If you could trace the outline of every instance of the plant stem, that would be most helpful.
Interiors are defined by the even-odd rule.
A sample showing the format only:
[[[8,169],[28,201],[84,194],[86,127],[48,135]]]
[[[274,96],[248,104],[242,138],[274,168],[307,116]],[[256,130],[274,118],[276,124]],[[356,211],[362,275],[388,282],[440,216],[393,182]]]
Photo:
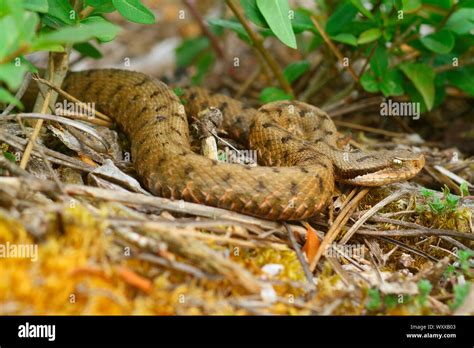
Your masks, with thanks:
[[[187,6],[190,11],[192,16],[194,17],[202,32],[210,41],[213,48],[217,54],[221,58],[225,58],[225,54],[218,42],[216,36],[210,31],[208,26],[205,23],[202,17],[196,7],[196,0],[184,0],[184,4]]]
[[[344,57],[340,51],[334,44],[328,36],[324,30],[319,24],[315,18],[314,16],[310,16],[311,19],[316,28],[324,40],[331,50],[342,64],[343,64]],[[349,72],[353,78],[357,83],[359,82],[359,78],[355,72],[350,64],[347,66]]]
[[[69,43],[66,47],[66,52],[62,52],[52,53],[49,60],[48,73],[50,82],[54,84],[61,85],[64,78],[65,78],[68,68],[68,57],[72,46]],[[25,169],[29,160],[32,151],[35,145],[38,136],[41,130],[43,123],[43,119],[36,121],[33,132],[26,147],[22,158],[20,162],[20,167]],[[50,88],[46,93],[44,99],[40,92],[35,104],[34,111],[42,114],[46,113],[48,107],[56,101],[57,97],[57,92],[53,92]]]
[[[23,54],[28,53],[29,49],[29,46],[25,44],[24,44],[15,51],[5,57],[1,60],[0,61],[0,65],[7,63],[14,59]]]
[[[284,77],[283,73],[280,67],[277,63],[269,53],[263,46],[263,41],[259,35],[254,32],[244,17],[240,12],[233,0],[226,0],[226,3],[233,12],[239,21],[243,26],[256,48],[259,51],[279,82],[283,90],[288,94],[294,97],[293,91],[289,83]]]

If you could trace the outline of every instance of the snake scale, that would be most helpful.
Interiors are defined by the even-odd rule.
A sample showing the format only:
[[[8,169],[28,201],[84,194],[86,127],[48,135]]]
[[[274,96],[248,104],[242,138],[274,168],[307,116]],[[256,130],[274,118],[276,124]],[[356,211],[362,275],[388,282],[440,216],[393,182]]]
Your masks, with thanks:
[[[95,104],[97,109],[111,117],[130,139],[132,159],[140,181],[155,195],[213,206],[272,220],[299,220],[309,218],[324,206],[334,192],[335,180],[362,186],[378,186],[411,178],[424,166],[424,156],[404,150],[373,152],[355,150],[343,151],[337,145],[338,135],[333,122],[322,110],[302,102],[292,101],[271,102],[257,110],[227,96],[212,94],[201,88],[188,88],[182,97],[186,100],[184,107],[177,95],[163,82],[138,72],[110,69],[103,69],[69,73],[63,85],[66,91],[82,101]],[[210,106],[218,107],[224,115],[223,128],[229,135],[257,151],[259,166],[252,167],[239,164],[225,163],[207,158],[192,151],[187,118]]]

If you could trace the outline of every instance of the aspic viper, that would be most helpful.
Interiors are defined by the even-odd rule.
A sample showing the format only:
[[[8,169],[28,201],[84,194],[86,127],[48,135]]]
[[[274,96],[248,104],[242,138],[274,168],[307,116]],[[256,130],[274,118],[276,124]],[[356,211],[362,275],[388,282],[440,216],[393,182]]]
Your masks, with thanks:
[[[96,109],[111,117],[130,139],[133,164],[139,177],[145,187],[158,196],[204,204],[272,220],[299,220],[311,217],[327,203],[334,191],[335,181],[364,186],[379,186],[412,178],[420,171],[424,164],[424,156],[404,150],[382,151],[344,151],[338,147],[336,127],[326,113],[314,106],[299,101],[278,101],[264,105],[257,110],[246,106],[239,101],[223,95],[212,94],[201,88],[188,88],[180,98],[185,99],[184,107],[179,97],[163,82],[138,72],[110,69],[103,69],[69,73],[63,85],[64,90],[84,102],[95,103]],[[192,151],[188,126],[188,118],[209,107],[217,107],[224,115],[223,127],[229,136],[257,151],[259,166],[253,167],[239,164],[225,163],[207,158]]]

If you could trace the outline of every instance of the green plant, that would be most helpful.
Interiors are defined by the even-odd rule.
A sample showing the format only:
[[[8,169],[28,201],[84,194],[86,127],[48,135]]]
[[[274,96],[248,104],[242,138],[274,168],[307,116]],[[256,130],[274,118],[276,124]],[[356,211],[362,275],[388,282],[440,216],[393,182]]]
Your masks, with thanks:
[[[81,1],[55,0],[0,0],[0,81],[7,87],[0,87],[0,102],[13,103],[21,107],[20,102],[14,98],[10,91],[18,88],[22,81],[24,74],[28,71],[35,72],[36,68],[26,59],[24,55],[38,51],[61,52],[69,46],[84,55],[99,59],[101,55],[94,43],[99,44],[113,40],[119,31],[119,27],[109,22],[103,15],[117,10],[122,16],[130,21],[147,24],[154,22],[154,15],[138,0],[85,0]]]
[[[375,288],[372,288],[368,290],[368,294],[369,300],[366,304],[365,306],[369,311],[373,311],[376,310],[380,308],[382,304],[382,300],[381,295],[379,290]]]
[[[445,185],[442,190],[443,194],[441,198],[437,195],[435,191],[424,188],[421,189],[421,194],[425,199],[426,205],[417,206],[419,210],[423,210],[428,207],[430,211],[436,214],[440,214],[452,212],[456,210],[459,203],[460,197],[455,195],[451,194],[449,188]]]
[[[453,288],[454,298],[450,305],[451,309],[456,309],[460,307],[464,302],[469,293],[471,284],[469,283],[458,284],[460,283],[453,285]]]
[[[431,283],[427,280],[420,280],[418,284],[419,294],[416,298],[418,303],[420,306],[424,306],[433,287]]]
[[[240,5],[246,20],[251,21],[256,28],[256,33],[264,40],[271,36],[275,36],[288,47],[299,50],[302,55],[306,56],[321,47],[325,40],[335,43],[331,48],[345,66],[351,69],[355,61],[361,57],[367,57],[361,72],[357,75],[351,71],[353,77],[362,89],[369,93],[381,94],[386,97],[408,96],[412,101],[421,103],[421,112],[432,109],[441,104],[446,95],[446,87],[453,86],[474,97],[474,88],[472,83],[474,72],[472,56],[472,45],[474,41],[471,33],[474,28],[474,2],[470,0],[462,0],[458,2],[451,0],[434,1],[430,0],[392,0],[374,1],[348,0],[337,2],[317,0],[315,6],[310,8],[290,8],[287,0],[266,1],[262,0],[241,0]],[[213,30],[226,29],[233,31],[247,44],[258,46],[250,36],[240,18],[210,18],[208,22]],[[269,90],[263,90],[261,98],[263,102],[281,99],[290,99],[294,97],[279,81],[283,88],[271,86]],[[297,78],[300,71],[287,67],[284,78],[291,84]],[[304,37],[302,33],[310,33]],[[318,29],[317,22],[321,23]]]

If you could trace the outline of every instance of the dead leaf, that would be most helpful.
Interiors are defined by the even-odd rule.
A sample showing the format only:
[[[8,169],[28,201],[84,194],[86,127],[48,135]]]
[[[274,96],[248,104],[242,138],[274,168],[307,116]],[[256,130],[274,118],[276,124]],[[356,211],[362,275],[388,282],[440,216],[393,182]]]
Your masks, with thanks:
[[[124,266],[116,267],[117,272],[126,283],[139,289],[148,294],[152,293],[152,282],[148,279],[136,273],[128,268]]]
[[[305,225],[307,229],[306,237],[306,241],[302,249],[302,250],[306,255],[309,265],[312,262],[320,246],[320,242],[315,230],[308,224],[306,222]]]

